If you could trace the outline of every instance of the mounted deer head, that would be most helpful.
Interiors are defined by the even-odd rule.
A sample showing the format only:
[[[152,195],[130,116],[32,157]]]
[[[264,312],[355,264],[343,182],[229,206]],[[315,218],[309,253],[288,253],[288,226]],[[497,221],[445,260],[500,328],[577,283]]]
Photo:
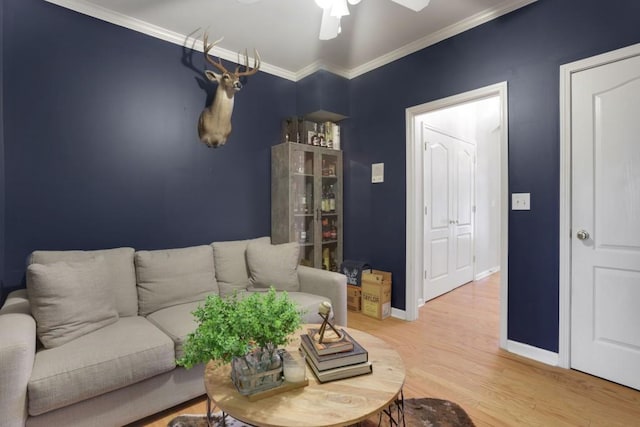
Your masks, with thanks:
[[[245,71],[241,72],[240,60],[234,72],[230,72],[222,65],[221,60],[216,61],[208,54],[211,50],[222,38],[212,43],[208,43],[208,36],[205,32],[203,41],[205,60],[215,67],[221,74],[216,73],[210,70],[205,70],[205,76],[210,80],[218,83],[215,96],[210,106],[204,109],[199,117],[198,132],[200,140],[210,147],[218,147],[224,145],[232,130],[231,119],[234,103],[234,94],[242,88],[240,77],[254,75],[259,69],[261,61],[257,50],[255,50],[254,65],[251,69],[247,53],[245,50]]]

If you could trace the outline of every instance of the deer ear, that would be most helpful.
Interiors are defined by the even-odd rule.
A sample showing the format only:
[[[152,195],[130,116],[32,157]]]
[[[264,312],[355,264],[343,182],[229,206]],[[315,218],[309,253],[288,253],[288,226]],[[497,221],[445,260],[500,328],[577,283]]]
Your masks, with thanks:
[[[206,77],[211,81],[214,81],[219,82],[222,76],[210,70],[205,70],[204,72]]]

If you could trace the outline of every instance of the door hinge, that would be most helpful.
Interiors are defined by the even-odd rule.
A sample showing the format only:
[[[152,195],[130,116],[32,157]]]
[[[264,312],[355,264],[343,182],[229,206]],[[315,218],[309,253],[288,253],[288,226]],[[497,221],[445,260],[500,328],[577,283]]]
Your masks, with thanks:
[[[473,259],[474,264],[476,261],[476,257],[474,254]]]
[[[427,270],[424,270],[424,278],[426,281],[427,277]]]
[[[476,213],[476,208],[475,204],[472,208],[472,212],[475,213]]]
[[[424,215],[426,216],[428,212],[428,209],[426,205],[424,208]]]
[[[425,140],[424,145],[424,150],[427,151],[427,144],[428,144]]]

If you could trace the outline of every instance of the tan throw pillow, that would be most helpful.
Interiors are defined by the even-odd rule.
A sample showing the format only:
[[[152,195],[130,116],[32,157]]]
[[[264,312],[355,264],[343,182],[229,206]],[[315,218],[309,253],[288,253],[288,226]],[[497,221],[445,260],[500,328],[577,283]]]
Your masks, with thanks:
[[[249,269],[251,275],[250,280],[251,285],[257,288],[266,288],[273,286],[276,290],[283,291],[297,292],[300,288],[297,271],[300,247],[298,243],[294,242],[276,245],[260,241],[251,241],[247,247],[247,261]]]
[[[36,321],[38,338],[47,349],[59,346],[86,334],[116,322],[118,317],[113,290],[107,283],[107,268],[103,257],[98,257],[92,260],[73,262],[57,262],[50,264],[30,264],[27,269],[27,290],[33,315]]]

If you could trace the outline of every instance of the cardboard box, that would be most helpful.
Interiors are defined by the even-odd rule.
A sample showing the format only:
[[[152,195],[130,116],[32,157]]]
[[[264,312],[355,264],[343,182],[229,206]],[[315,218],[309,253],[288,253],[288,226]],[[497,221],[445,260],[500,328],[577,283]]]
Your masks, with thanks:
[[[361,289],[359,286],[347,285],[347,306],[348,310],[359,312],[361,311],[362,302],[361,295]]]
[[[372,273],[362,273],[362,313],[366,315],[380,319],[384,319],[390,316],[391,312],[391,273],[377,270],[373,270]]]

